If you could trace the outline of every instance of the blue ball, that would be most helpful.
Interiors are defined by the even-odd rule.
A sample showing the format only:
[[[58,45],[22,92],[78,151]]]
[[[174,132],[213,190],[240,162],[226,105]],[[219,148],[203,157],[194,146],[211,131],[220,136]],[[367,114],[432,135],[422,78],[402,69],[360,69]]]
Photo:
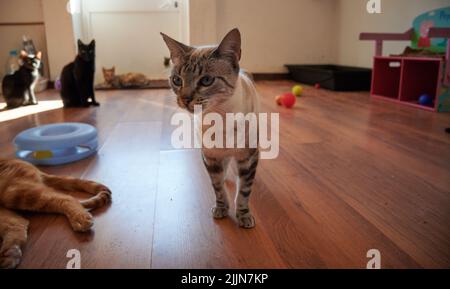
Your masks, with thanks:
[[[419,99],[419,104],[424,105],[428,105],[426,106],[432,105],[432,98],[427,94],[422,94]]]

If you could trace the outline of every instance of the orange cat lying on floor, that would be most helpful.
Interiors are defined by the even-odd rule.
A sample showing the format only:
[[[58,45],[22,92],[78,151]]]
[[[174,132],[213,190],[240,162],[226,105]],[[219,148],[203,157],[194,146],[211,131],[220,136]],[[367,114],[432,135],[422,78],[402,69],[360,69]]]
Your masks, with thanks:
[[[21,210],[64,214],[68,219],[74,231],[81,232],[89,231],[93,224],[92,215],[87,211],[105,205],[111,201],[111,191],[105,186],[96,182],[45,174],[29,163],[18,160],[0,160],[0,238],[2,242],[0,249],[0,268],[15,268],[20,262],[22,256],[21,247],[26,243],[27,235],[28,221],[11,210]],[[66,193],[71,192],[85,192],[93,195],[90,199],[79,201]]]
[[[103,73],[106,84],[112,88],[118,88],[116,89],[125,88],[123,89],[130,88],[144,88],[149,85],[150,81],[144,74],[131,72],[125,74],[117,75],[115,73],[115,68],[114,66],[110,69],[103,68]]]

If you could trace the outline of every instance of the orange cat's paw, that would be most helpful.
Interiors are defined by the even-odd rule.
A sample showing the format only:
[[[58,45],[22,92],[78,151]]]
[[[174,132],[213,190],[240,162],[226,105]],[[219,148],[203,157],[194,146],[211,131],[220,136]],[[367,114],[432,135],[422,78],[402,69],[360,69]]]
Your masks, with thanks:
[[[82,206],[87,209],[90,210],[97,208],[102,207],[110,203],[112,199],[110,191],[109,191],[103,190],[105,191],[100,191],[93,197],[89,199],[81,201]]]
[[[110,189],[104,185],[100,184],[99,185],[97,189],[98,193],[104,192],[108,192],[111,196],[112,193]]]
[[[15,245],[1,252],[0,253],[0,268],[7,269],[12,269],[16,268],[19,264],[21,260],[22,254],[22,252],[19,246]]]
[[[88,231],[92,228],[93,224],[93,218],[91,214],[87,212],[82,212],[70,217],[69,220],[74,231],[79,232],[84,232]]]
[[[112,202],[112,196],[111,191],[107,190],[103,190],[105,191],[102,191],[98,194],[99,198],[101,201],[101,206],[108,204]]]

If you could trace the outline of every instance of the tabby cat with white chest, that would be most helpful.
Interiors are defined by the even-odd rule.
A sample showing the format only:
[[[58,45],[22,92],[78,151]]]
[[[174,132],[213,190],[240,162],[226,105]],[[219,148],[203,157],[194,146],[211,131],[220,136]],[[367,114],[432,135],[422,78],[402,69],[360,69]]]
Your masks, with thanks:
[[[259,98],[250,76],[244,72],[240,70],[239,62],[241,57],[241,37],[238,29],[233,29],[224,38],[218,46],[198,47],[187,46],[162,33],[163,38],[169,49],[173,66],[170,78],[170,84],[177,97],[177,104],[193,114],[195,105],[201,105],[204,114],[213,112],[219,114],[225,119],[226,113],[258,113],[259,107]],[[236,198],[236,216],[241,227],[251,228],[256,225],[248,204],[259,158],[259,148],[208,148],[202,147],[202,153],[203,161],[208,172],[216,195],[216,204],[212,209],[213,218],[223,218],[227,216],[229,207],[224,184],[227,169],[232,160],[237,165],[238,179],[238,190]],[[207,127],[202,125],[201,130],[205,131]],[[223,132],[225,138],[227,129],[225,127]]]

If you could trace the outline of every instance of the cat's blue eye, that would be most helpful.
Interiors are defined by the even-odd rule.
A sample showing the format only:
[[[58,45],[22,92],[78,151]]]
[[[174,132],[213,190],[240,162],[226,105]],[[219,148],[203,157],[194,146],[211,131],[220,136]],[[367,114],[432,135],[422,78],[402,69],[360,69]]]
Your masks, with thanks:
[[[182,86],[182,79],[178,76],[174,75],[172,78],[172,82],[174,85],[179,87]]]
[[[214,77],[207,75],[208,76],[204,76],[200,79],[199,84],[206,87],[212,85],[214,83],[215,79]]]

